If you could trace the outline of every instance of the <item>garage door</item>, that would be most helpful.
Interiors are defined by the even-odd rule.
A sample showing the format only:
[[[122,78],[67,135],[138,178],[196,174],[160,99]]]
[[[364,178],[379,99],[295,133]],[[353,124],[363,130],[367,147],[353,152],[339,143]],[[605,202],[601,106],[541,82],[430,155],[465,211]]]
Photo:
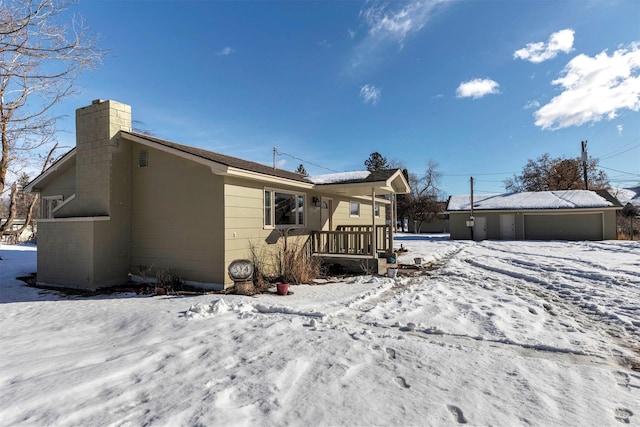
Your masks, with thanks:
[[[603,217],[601,213],[594,213],[592,214],[573,214],[569,215],[555,214],[544,215],[538,214],[526,214],[524,217],[524,223],[525,239],[532,240],[603,240]]]

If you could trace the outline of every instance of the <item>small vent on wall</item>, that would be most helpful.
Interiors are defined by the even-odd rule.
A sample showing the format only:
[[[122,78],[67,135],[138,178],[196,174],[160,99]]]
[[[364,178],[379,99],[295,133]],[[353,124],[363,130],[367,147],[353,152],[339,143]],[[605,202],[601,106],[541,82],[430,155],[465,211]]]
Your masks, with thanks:
[[[143,168],[148,166],[148,151],[146,150],[142,150],[139,154],[139,167]]]

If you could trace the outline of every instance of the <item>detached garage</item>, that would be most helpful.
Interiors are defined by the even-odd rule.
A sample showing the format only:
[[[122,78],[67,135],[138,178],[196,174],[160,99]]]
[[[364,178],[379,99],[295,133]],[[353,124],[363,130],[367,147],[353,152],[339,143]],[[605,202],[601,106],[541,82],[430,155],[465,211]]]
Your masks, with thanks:
[[[622,209],[622,205],[605,190],[592,191],[582,190],[567,190],[561,191],[531,192],[474,195],[472,208],[470,195],[450,196],[447,206],[447,211],[450,216],[450,230],[451,239],[460,240],[468,239],[481,240],[487,239],[500,240],[612,240],[617,238],[616,221],[616,211]]]

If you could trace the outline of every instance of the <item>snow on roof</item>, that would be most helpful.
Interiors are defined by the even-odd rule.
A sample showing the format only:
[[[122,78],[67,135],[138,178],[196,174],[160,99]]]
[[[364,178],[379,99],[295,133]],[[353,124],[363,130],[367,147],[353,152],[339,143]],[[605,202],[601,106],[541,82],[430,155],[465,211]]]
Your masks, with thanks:
[[[610,192],[613,196],[617,198],[623,206],[629,203],[636,206],[640,206],[640,186],[632,188],[612,188]]]
[[[315,184],[330,184],[362,180],[366,179],[371,173],[370,171],[351,171],[349,172],[342,172],[312,176],[308,177],[311,182]]]
[[[554,191],[532,192],[489,194],[474,194],[474,209],[485,210],[541,209],[585,208],[604,207],[610,207],[615,206],[610,202],[595,192],[584,190],[566,190],[564,191]],[[450,198],[447,208],[448,211],[466,211],[470,210],[470,195],[455,195]]]

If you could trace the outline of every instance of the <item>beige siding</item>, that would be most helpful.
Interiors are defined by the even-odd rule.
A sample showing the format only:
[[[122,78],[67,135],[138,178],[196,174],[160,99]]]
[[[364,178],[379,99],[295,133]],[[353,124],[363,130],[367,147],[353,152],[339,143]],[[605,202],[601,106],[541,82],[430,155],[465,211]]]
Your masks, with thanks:
[[[212,174],[210,168],[146,146],[134,144],[131,159],[132,182],[131,249],[131,272],[137,274],[146,268],[167,270],[173,274],[180,276],[183,280],[215,284],[222,284],[226,275],[224,269],[223,198],[223,178]],[[143,149],[148,151],[148,167],[138,167],[139,154]]]
[[[64,168],[57,170],[56,179],[51,181],[47,186],[41,189],[40,193],[41,197],[54,196],[62,195],[65,200],[75,193],[76,176],[75,171],[75,160],[71,160],[64,164]]]
[[[471,239],[471,233],[469,227],[466,226],[466,222],[469,218],[469,213],[457,213],[451,212],[449,221],[450,229],[450,238],[453,240],[467,240]]]
[[[604,233],[603,240],[615,240],[618,238],[617,235],[616,211],[612,210],[603,212],[604,218],[603,216],[604,224]]]
[[[566,215],[554,215],[526,214],[524,217],[524,223],[525,231],[524,238],[528,240],[603,240],[603,217],[601,212],[596,213],[590,213]]]
[[[56,172],[55,176],[41,191],[41,196],[55,195],[76,196],[55,212],[55,222],[41,221],[39,225],[38,272],[38,281],[62,286],[81,287],[92,289],[126,282],[130,266],[129,240],[130,208],[130,146],[116,136],[120,129],[130,129],[130,107],[113,101],[92,104],[76,111],[76,135],[77,147],[75,158],[63,164],[64,168]]]
[[[39,283],[73,287],[91,287],[93,280],[93,221],[56,223],[41,221],[38,225],[38,251],[37,255],[38,273],[37,279]]]
[[[334,198],[334,209],[333,224],[335,228],[342,225],[371,225],[372,219],[372,206],[369,200],[358,199],[354,198]],[[380,215],[375,218],[376,225],[385,225],[385,219],[386,205],[380,204]],[[350,216],[350,202],[355,201],[360,203],[360,216]]]
[[[483,211],[473,212],[476,218],[481,216],[486,217],[487,239],[501,239],[500,230],[500,214],[514,214],[515,220],[515,239],[521,240],[525,239],[532,240],[589,240],[616,239],[616,233],[615,210],[596,210],[591,210],[554,212],[556,211],[533,211],[517,212],[511,211],[491,212]],[[469,218],[469,212],[450,212],[450,239],[459,240],[470,239],[471,235],[466,223]]]
[[[361,206],[361,217],[349,217],[349,203],[351,199],[311,192],[284,185],[279,186],[236,178],[225,177],[225,256],[225,268],[233,261],[237,259],[252,259],[251,247],[253,247],[267,273],[273,273],[274,256],[283,244],[283,229],[264,227],[264,189],[280,190],[305,195],[305,226],[289,230],[288,243],[301,249],[307,241],[310,231],[320,229],[321,211],[319,207],[314,207],[312,201],[314,196],[319,199],[324,196],[333,199],[334,215],[333,221],[334,227],[341,225],[370,225],[372,208],[368,201],[360,200]],[[380,216],[376,218],[376,224],[385,224],[386,205],[380,204]],[[227,277],[225,282],[227,286],[231,284],[231,280]]]
[[[284,185],[280,186],[231,177],[225,177],[225,219],[224,223],[225,243],[225,270],[232,261],[239,259],[252,259],[251,247],[255,248],[256,255],[261,256],[261,261],[267,273],[273,273],[273,259],[281,244],[283,230],[264,227],[264,189],[275,189],[305,195],[305,226],[290,231],[291,239],[300,239],[300,246],[307,240],[309,231],[308,224],[312,219],[311,206],[311,195],[304,190]],[[228,287],[232,282],[227,274],[225,283]]]
[[[93,247],[94,261],[94,283],[102,287],[116,285],[126,283],[130,272],[129,229],[128,218],[124,218],[116,216],[112,216],[109,221],[96,221],[94,225]]]

